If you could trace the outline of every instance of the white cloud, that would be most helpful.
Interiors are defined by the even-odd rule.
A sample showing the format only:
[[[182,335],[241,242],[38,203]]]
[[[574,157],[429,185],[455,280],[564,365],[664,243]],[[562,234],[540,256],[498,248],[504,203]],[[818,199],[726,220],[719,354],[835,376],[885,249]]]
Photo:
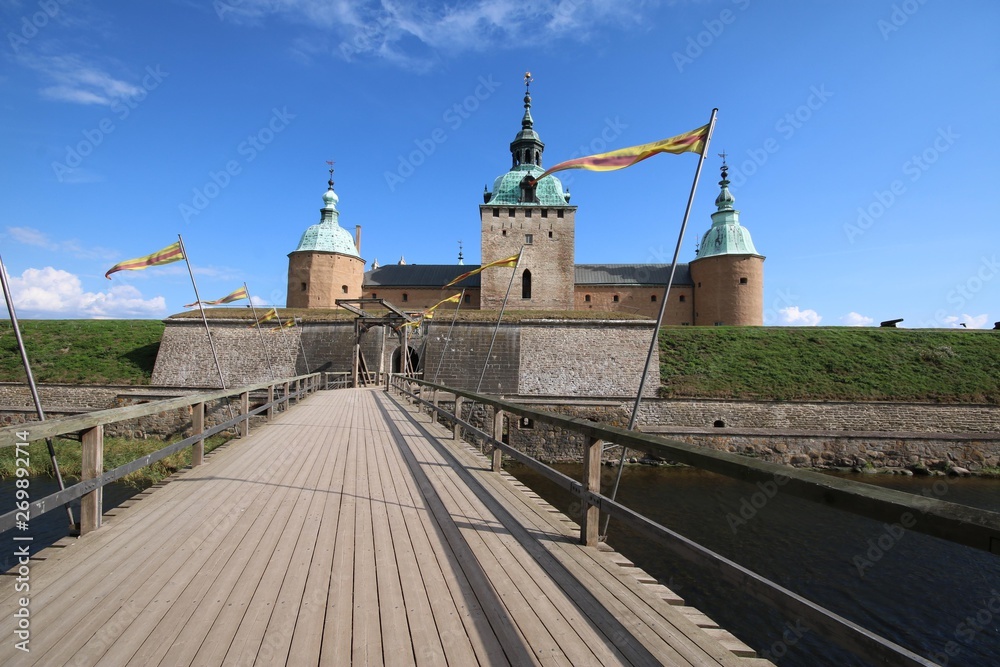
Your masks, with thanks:
[[[117,78],[100,68],[85,62],[77,55],[57,55],[55,56],[23,56],[19,59],[21,63],[41,73],[55,84],[44,87],[40,90],[41,95],[47,99],[89,105],[95,104],[109,106],[118,99],[134,96],[142,92],[142,88]]]
[[[874,318],[862,315],[853,311],[840,319],[847,326],[852,326],[856,327],[865,326],[871,326],[874,322]]]
[[[222,20],[259,23],[271,15],[280,14],[293,21],[306,23],[329,34],[320,44],[311,39],[297,41],[297,48],[304,52],[330,52],[349,60],[359,56],[379,58],[409,68],[426,69],[435,61],[438,53],[452,54],[499,49],[519,49],[544,43],[555,36],[585,41],[593,34],[617,25],[646,26],[646,10],[657,5],[655,1],[638,4],[605,0],[480,0],[462,3],[400,2],[396,0],[336,0],[319,4],[311,0],[246,0],[219,3],[215,10]]]
[[[92,259],[109,260],[115,258],[119,253],[101,246],[85,247],[76,239],[69,239],[61,241],[54,241],[44,232],[35,228],[25,226],[23,227],[8,227],[5,232],[13,241],[26,245],[38,247],[55,252],[64,252],[81,259]]]
[[[962,313],[961,317],[955,316],[949,316],[944,318],[944,323],[954,328],[958,328],[964,325],[964,328],[974,329],[985,328],[989,320],[988,314],[983,314],[974,316]]]
[[[84,292],[79,278],[74,274],[51,267],[40,269],[30,268],[25,270],[20,277],[12,277],[9,281],[15,305],[21,316],[36,317],[91,318],[140,317],[155,317],[167,313],[164,297],[160,296],[144,300],[139,290],[130,285],[116,285],[106,292]]]
[[[783,324],[798,326],[817,326],[823,318],[814,310],[810,309],[802,310],[797,306],[790,306],[786,308],[779,309],[779,313]]]

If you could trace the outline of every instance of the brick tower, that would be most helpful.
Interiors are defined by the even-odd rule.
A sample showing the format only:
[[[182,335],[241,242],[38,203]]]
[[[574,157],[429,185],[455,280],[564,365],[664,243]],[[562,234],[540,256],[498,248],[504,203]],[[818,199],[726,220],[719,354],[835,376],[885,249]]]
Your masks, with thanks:
[[[712,214],[712,227],[701,239],[697,258],[690,263],[691,280],[694,284],[694,325],[759,326],[763,324],[763,256],[757,253],[748,230],[739,224],[739,212],[733,208],[734,198],[728,189],[727,166],[723,160],[721,190],[715,202],[718,210]]]
[[[328,189],[323,196],[324,206],[321,210],[321,222],[309,227],[303,235],[296,250],[289,254],[288,280],[286,306],[290,308],[336,308],[336,299],[361,298],[365,262],[359,255],[355,240],[350,233],[339,225],[339,212],[336,207],[339,198],[334,191],[331,167]]]
[[[525,73],[526,89],[521,129],[511,143],[512,166],[510,170],[495,180],[492,192],[484,189],[484,202],[481,206],[481,262],[485,264],[514,255],[524,249],[511,289],[508,307],[514,310],[572,310],[574,305],[575,206],[569,206],[570,196],[557,178],[550,176],[535,182],[543,172],[542,161],[544,146],[533,126],[530,91],[531,74]],[[513,268],[491,268],[481,273],[481,309],[499,309],[509,286]]]

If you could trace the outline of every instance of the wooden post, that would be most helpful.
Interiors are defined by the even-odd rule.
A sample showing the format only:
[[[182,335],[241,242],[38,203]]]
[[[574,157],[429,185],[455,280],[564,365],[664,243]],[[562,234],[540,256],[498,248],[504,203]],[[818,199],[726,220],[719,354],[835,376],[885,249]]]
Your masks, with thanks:
[[[250,418],[249,413],[249,392],[244,392],[240,394],[240,414],[244,417],[239,427],[241,439],[247,437],[249,433],[249,422]]]
[[[493,436],[496,441],[502,442],[504,418],[504,411],[496,409],[493,422]],[[498,446],[494,445],[492,456],[492,472],[500,472],[502,469],[502,451]]]
[[[430,401],[431,405],[429,409],[430,417],[430,422],[433,424],[437,422],[438,393],[438,389],[431,389]]]
[[[283,395],[284,411],[287,411],[290,405],[290,397],[289,393],[290,385],[287,381],[283,383]]]
[[[584,492],[601,493],[601,472],[600,468],[603,449],[603,441],[589,436],[584,450],[583,487]],[[580,543],[590,547],[596,547],[599,541],[599,508],[589,503],[586,499],[581,499],[584,509],[582,519],[580,523],[581,529]]]
[[[453,425],[453,439],[459,442],[462,438],[462,427],[458,420],[461,419],[463,397],[455,395],[455,404],[454,413],[456,420]]]
[[[83,432],[81,446],[82,450],[81,473],[82,480],[87,480],[99,477],[103,472],[103,425],[98,425]],[[80,531],[81,535],[97,530],[101,525],[103,510],[103,487],[99,487],[81,497],[81,508]]]
[[[275,391],[275,384],[268,385],[268,393],[267,397],[268,407],[266,411],[266,417],[267,421],[271,421],[273,417],[274,413],[274,404],[273,406]]]
[[[203,402],[192,405],[192,435],[200,434],[204,432],[205,411],[205,404]],[[191,463],[192,467],[202,465],[204,456],[204,439],[200,439],[192,445]]]

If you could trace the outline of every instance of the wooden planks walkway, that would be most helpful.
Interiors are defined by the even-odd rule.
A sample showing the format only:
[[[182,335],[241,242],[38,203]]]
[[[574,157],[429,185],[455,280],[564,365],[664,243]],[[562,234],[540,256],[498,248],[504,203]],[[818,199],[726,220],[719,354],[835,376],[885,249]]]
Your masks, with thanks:
[[[0,578],[0,664],[213,665],[612,665],[616,664],[723,665],[770,664],[734,656],[678,608],[664,602],[656,588],[639,583],[612,555],[576,545],[572,525],[503,476],[488,472],[485,457],[437,436],[451,436],[436,425],[419,421],[379,390],[342,390],[318,393],[247,438],[215,453],[207,462],[106,520],[105,527],[81,540],[67,540],[39,554],[31,565],[31,653],[14,649],[12,612],[17,605],[12,576]]]

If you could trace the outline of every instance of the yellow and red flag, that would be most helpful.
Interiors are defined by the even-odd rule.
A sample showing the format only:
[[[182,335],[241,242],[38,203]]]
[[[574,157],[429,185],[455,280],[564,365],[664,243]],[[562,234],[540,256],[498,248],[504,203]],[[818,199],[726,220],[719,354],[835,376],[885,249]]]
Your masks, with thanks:
[[[276,308],[272,308],[258,319],[256,323],[247,328],[253,328],[258,325],[276,318],[278,316]]]
[[[433,318],[432,312],[437,308],[443,304],[451,302],[452,303],[458,303],[461,297],[461,293],[459,293],[443,299],[434,305],[422,312],[422,316],[428,318]]]
[[[569,160],[558,164],[548,169],[535,180],[537,181],[554,172],[576,168],[594,171],[610,171],[628,167],[659,153],[668,153],[679,154],[687,152],[703,153],[709,132],[709,125],[705,125],[692,131],[663,140]]]
[[[202,301],[202,305],[219,305],[243,299],[250,298],[245,287],[240,287],[239,289],[219,299],[208,301]],[[192,307],[198,305],[198,301],[190,304],[187,304],[183,307]]]
[[[149,255],[120,262],[106,272],[105,277],[109,279],[111,274],[119,271],[132,270],[141,270],[151,266],[158,266],[185,259],[179,241],[169,246]]]
[[[272,332],[276,332],[281,330],[281,329],[294,327],[295,323],[294,318],[291,318],[286,321],[282,323],[270,330]]]
[[[499,260],[483,265],[478,268],[460,275],[444,286],[446,288],[456,284],[467,278],[480,273],[487,268],[500,267],[507,267],[512,268],[516,266],[520,256],[520,252],[513,256]]]

